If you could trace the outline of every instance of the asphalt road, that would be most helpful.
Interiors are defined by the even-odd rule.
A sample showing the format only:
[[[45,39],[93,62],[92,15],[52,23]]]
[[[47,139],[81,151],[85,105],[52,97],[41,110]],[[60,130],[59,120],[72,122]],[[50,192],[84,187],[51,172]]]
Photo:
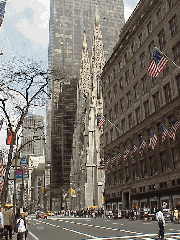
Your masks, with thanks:
[[[54,216],[47,219],[37,219],[36,220],[34,216],[30,216],[30,221],[28,239],[31,240],[35,239],[38,240],[48,240],[52,239],[54,240],[58,239],[67,240],[97,239],[126,239],[130,240],[135,239],[141,239],[148,240],[157,238],[158,229],[158,225],[156,221],[131,220],[125,219],[114,220],[98,218],[94,219],[88,218],[58,217]],[[166,223],[165,230],[165,236],[167,240],[180,239],[180,224],[170,223]]]

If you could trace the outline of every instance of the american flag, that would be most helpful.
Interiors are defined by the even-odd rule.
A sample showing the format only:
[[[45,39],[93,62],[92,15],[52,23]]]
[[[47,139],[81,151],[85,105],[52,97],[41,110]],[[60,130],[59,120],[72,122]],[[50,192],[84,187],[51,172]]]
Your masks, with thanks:
[[[132,148],[131,157],[134,159],[136,151],[137,151],[137,148],[134,142],[132,140]]]
[[[0,122],[0,130],[1,130],[3,123],[3,119],[1,119]]]
[[[154,55],[152,61],[151,59],[150,65],[149,65],[147,70],[149,75],[151,75],[153,77],[158,77],[159,75],[159,73],[161,73],[167,64],[168,63],[168,59],[164,57],[162,53],[157,50],[156,51]]]
[[[156,149],[155,148],[157,141],[157,136],[152,132],[154,131],[150,130],[150,141],[149,145],[152,149]]]
[[[164,143],[168,134],[168,130],[165,128],[163,124],[162,125],[162,142]]]
[[[111,164],[115,164],[114,163],[116,160],[116,158],[114,154],[112,154],[111,160]]]
[[[110,161],[108,157],[106,157],[105,166],[106,171],[107,169],[107,168],[110,163]]]
[[[6,0],[2,1],[0,3],[0,28],[1,26],[4,18],[5,10]]]
[[[145,146],[146,148],[146,143],[143,139],[141,135],[140,138],[140,142],[139,153],[142,157],[143,156],[144,150]]]
[[[119,162],[122,156],[121,152],[118,150],[117,153],[117,158],[116,156],[117,164]]]
[[[99,130],[100,132],[101,128],[106,121],[105,121],[104,117],[100,117],[99,120],[98,124],[99,126]]]
[[[174,118],[173,124],[169,131],[169,137],[170,137],[175,140],[177,130],[180,125],[180,122],[176,119],[178,118]]]
[[[126,161],[130,151],[126,148],[126,147],[125,145],[124,157],[124,161]]]

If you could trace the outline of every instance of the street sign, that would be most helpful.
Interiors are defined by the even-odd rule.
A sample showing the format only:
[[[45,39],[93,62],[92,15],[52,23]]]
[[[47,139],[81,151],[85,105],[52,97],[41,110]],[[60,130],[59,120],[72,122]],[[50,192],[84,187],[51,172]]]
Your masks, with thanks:
[[[26,166],[28,162],[26,158],[22,158],[20,162],[20,163],[22,166]]]
[[[29,170],[24,170],[24,173],[22,169],[18,169],[20,170],[16,170],[16,178],[22,178],[22,174],[23,174],[23,178],[29,178]]]

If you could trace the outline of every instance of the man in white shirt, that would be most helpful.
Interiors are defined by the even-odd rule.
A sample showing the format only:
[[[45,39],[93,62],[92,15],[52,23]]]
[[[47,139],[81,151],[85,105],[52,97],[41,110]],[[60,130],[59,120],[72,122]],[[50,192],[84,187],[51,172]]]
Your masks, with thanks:
[[[159,234],[158,235],[160,239],[164,239],[164,232],[165,220],[163,214],[163,213],[160,209],[156,214],[156,218],[158,222],[159,228]]]

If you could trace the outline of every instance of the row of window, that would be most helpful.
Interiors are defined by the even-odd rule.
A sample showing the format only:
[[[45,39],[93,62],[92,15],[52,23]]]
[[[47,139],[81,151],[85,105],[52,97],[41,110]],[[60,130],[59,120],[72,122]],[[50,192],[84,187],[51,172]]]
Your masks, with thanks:
[[[117,66],[113,69],[112,74],[108,76],[108,78],[104,82],[103,89],[105,89],[116,77],[116,76],[121,69],[125,66],[127,62],[133,55],[136,51],[136,46],[135,41],[131,46],[131,51],[127,50],[125,54],[124,55],[124,59],[121,59]],[[169,26],[171,33],[171,34],[173,38],[178,32],[178,23],[177,16],[175,13],[174,15],[169,21]],[[158,35],[159,48],[162,50],[166,45],[165,28],[162,28]],[[172,49],[173,54],[174,56],[174,60],[176,63],[180,63],[180,42],[178,42]],[[146,63],[146,56],[145,52],[142,52],[139,57],[140,57],[140,66],[141,70],[143,69],[147,66]],[[155,44],[154,40],[148,45],[150,59],[152,59],[154,51]],[[132,74],[134,78],[138,75],[137,66],[137,62],[135,61],[132,65]],[[130,81],[130,73],[129,68],[125,73],[125,82],[126,86],[129,85]],[[142,32],[139,37],[139,48],[143,43],[143,37]],[[119,87],[120,91],[122,91],[124,86],[123,81],[123,77],[120,82]],[[151,20],[148,25],[148,27],[151,22]],[[150,29],[150,27],[147,28]]]
[[[122,168],[115,171],[107,174],[107,178],[106,180],[107,186],[117,186],[118,184],[122,184],[125,182],[129,182],[129,180],[134,181],[136,181],[136,179],[141,179],[145,178],[145,175],[150,177],[151,176],[155,175],[155,172],[161,173],[167,172],[168,169],[171,169],[167,167],[166,153],[165,152],[161,152],[160,154],[159,152],[159,169],[156,169],[156,172],[155,169],[155,164],[157,168],[157,161],[158,160],[153,157],[149,157],[148,159],[149,165],[149,172],[145,174],[145,162],[144,160],[140,161],[139,166],[139,176],[137,176],[136,166],[133,164],[131,167],[131,178],[130,175],[129,168],[127,167]],[[180,159],[180,150],[176,149],[177,148],[172,148],[171,150],[172,164],[172,169],[179,169],[178,162]],[[160,187],[161,189],[167,187],[167,186],[160,183]],[[150,186],[152,187],[149,187],[149,190],[151,190],[155,187]],[[175,186],[176,182],[172,182],[172,185]],[[170,161],[170,159],[167,160]]]
[[[151,191],[160,189],[164,189],[168,188],[168,185],[166,180],[165,182],[161,182],[157,185],[158,184],[152,184],[148,186],[142,186],[137,189],[138,188],[135,188],[131,189],[131,194],[142,193],[147,191]],[[106,198],[115,197],[122,197],[122,192],[118,192],[116,195],[116,192],[114,192],[112,193],[106,194]],[[176,179],[178,180],[171,180],[171,186],[180,186],[180,179]],[[138,190],[139,188],[139,192]]]
[[[121,132],[124,133],[129,129],[130,129],[136,124],[138,124],[143,120],[141,116],[141,109],[139,105],[135,110],[135,115],[131,112],[128,116],[128,121],[124,118],[122,119],[120,123],[117,127],[120,127]],[[114,105],[114,109],[110,109],[109,112],[108,117],[106,114],[105,117],[107,118],[112,122],[118,118],[123,113],[126,111],[125,101],[125,97],[122,97],[119,102]],[[139,98],[139,90],[138,85],[137,83],[134,87],[134,99],[132,99],[132,95],[130,90],[126,95],[127,107],[128,108],[132,105],[133,101]],[[150,106],[150,101],[148,98],[143,104],[143,114],[144,118],[145,118],[149,117],[153,110],[152,106]],[[152,95],[154,107],[154,110],[157,111],[159,110],[161,106],[160,95],[160,91],[158,91]],[[164,92],[164,96],[165,98],[166,104],[170,102],[172,100],[172,96],[170,83],[168,83],[163,88]],[[177,82],[178,92],[180,96],[180,75],[178,75],[176,79]],[[143,86],[145,90],[146,88],[146,82],[143,82],[144,86]],[[135,119],[133,119],[133,114],[134,116]],[[142,79],[145,81],[144,78]],[[106,122],[105,127],[107,123]]]
[[[114,128],[110,129],[110,136],[108,132],[105,135],[105,145],[107,145],[114,140],[119,137],[120,133],[118,129]],[[163,146],[162,139],[162,122],[158,122],[154,127],[153,132],[154,132],[158,139],[157,143],[159,146],[159,147]],[[170,115],[167,119],[164,119],[164,125],[166,129],[170,129],[173,123],[174,117],[174,115]],[[151,129],[147,129],[143,131],[143,139],[147,142],[149,142],[150,137],[150,133],[149,135]],[[125,132],[126,128],[126,124],[125,117],[121,122],[121,134]],[[140,144],[140,135],[137,135],[134,139],[135,145],[139,146]],[[132,127],[133,120],[132,116],[132,112],[128,117],[129,126]],[[130,142],[125,142],[121,145],[128,147],[127,148],[130,146],[129,150],[130,148],[131,150],[132,146]],[[139,115],[138,119],[140,119],[140,106],[137,110],[136,108],[136,116],[137,114]],[[119,148],[114,151],[114,152],[118,152],[117,151],[122,149]],[[171,137],[169,142],[173,141]],[[116,127],[118,128],[119,126],[117,123]],[[112,130],[115,129],[115,132]],[[122,153],[124,151],[123,149]],[[137,112],[138,110],[138,114]]]

